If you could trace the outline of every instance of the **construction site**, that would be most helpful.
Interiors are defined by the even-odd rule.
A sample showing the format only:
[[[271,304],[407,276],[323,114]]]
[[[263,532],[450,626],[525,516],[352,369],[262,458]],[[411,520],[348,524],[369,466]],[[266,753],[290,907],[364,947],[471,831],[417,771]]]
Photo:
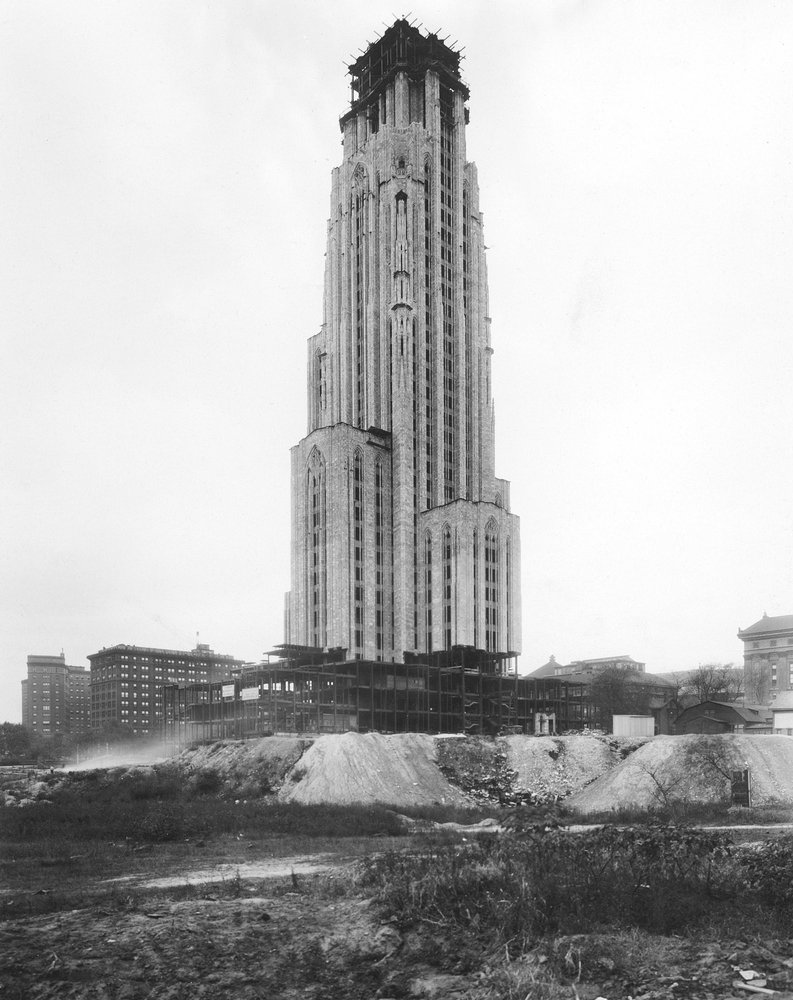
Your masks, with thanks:
[[[276,734],[317,734],[355,732],[491,735],[504,734],[551,735],[595,724],[593,706],[587,701],[585,686],[548,678],[521,677],[507,671],[508,656],[459,646],[443,652],[406,658],[405,663],[347,659],[345,650],[282,644],[267,654],[267,662],[241,667],[229,681],[165,685],[162,689],[163,738],[174,747],[223,739],[240,739]]]

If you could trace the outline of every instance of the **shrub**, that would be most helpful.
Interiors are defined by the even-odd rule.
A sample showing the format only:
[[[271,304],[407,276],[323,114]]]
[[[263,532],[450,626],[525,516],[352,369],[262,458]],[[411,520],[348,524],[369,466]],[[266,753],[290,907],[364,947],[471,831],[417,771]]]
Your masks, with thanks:
[[[545,830],[539,827],[525,832],[520,838],[500,838],[408,856],[391,853],[363,862],[361,883],[376,887],[377,896],[405,924],[424,921],[438,923],[452,931],[469,931],[500,941],[524,941],[530,937],[563,929],[567,933],[582,932],[605,923],[664,931],[689,925],[703,914],[714,879],[714,868],[729,855],[728,840],[716,834],[682,828],[667,827],[618,829],[607,827],[578,836],[561,829]]]
[[[202,769],[191,775],[186,784],[186,790],[188,795],[214,795],[219,793],[223,784],[221,777],[216,771],[208,769]]]
[[[171,804],[158,804],[145,812],[141,818],[133,824],[131,831],[132,836],[138,840],[158,842],[174,841],[181,838],[184,833],[184,817],[183,810]]]
[[[758,897],[761,902],[769,904],[786,913],[793,909],[793,837],[787,836],[766,843],[740,854],[740,862],[745,874],[744,888],[750,893]]]

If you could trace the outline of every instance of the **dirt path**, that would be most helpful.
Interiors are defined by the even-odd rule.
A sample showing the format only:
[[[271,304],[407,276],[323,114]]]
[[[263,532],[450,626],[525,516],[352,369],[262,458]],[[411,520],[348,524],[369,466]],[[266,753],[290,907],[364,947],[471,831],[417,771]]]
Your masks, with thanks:
[[[200,886],[239,881],[257,881],[271,879],[290,879],[350,867],[356,859],[343,859],[331,854],[318,854],[283,857],[238,863],[223,863],[201,868],[187,867],[173,874],[152,878],[142,875],[129,875],[103,880],[107,885],[124,883],[144,889],[161,889],[182,886]]]

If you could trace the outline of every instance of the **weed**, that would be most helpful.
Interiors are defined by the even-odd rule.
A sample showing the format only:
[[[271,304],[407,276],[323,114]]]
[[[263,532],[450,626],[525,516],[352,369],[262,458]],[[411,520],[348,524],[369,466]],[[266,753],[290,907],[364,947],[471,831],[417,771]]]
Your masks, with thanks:
[[[163,842],[181,839],[184,833],[184,812],[177,804],[163,803],[157,803],[155,807],[147,811],[131,828],[132,835],[138,840],[144,841]]]
[[[565,931],[584,931],[605,922],[620,926],[642,926],[658,931],[680,928],[696,921],[705,910],[714,880],[714,869],[729,856],[728,840],[715,834],[680,828],[645,828],[621,830],[608,827],[575,837],[563,830],[534,828],[517,838],[494,839],[410,855],[390,853],[362,862],[361,884],[374,887],[379,898],[402,924],[423,923],[440,926],[453,933],[473,933],[485,939],[523,943],[538,935]]]
[[[187,784],[187,793],[192,796],[203,795],[214,795],[219,793],[222,787],[222,779],[218,773],[209,769],[201,769],[189,777]]]
[[[744,885],[747,890],[762,901],[770,904],[787,914],[793,911],[793,837],[785,836],[745,851],[739,856],[744,875]]]

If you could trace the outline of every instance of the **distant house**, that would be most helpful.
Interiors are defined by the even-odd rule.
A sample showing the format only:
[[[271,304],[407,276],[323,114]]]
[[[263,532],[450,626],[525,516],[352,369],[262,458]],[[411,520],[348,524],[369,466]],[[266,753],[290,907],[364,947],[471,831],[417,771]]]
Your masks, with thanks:
[[[592,675],[601,670],[615,668],[635,671],[639,673],[645,673],[646,664],[635,660],[631,656],[623,655],[581,660],[573,661],[567,665],[558,663],[552,654],[548,662],[529,675],[533,677],[565,677],[572,674],[581,675]]]
[[[653,716],[657,735],[670,733],[670,722],[669,707],[675,691],[675,685],[661,676],[645,673],[645,663],[637,661],[627,655],[614,656],[574,661],[566,665],[558,663],[553,654],[547,663],[528,675],[532,678],[554,678],[574,686],[583,691],[583,700],[589,700],[586,691],[598,675],[609,670],[622,671],[625,681],[642,688],[646,699],[646,710]],[[600,723],[608,727],[611,723],[611,716],[609,712],[606,718],[601,718]]]
[[[761,706],[747,707],[725,702],[713,701],[705,701],[684,710],[675,720],[675,735],[693,734],[768,733],[772,732],[772,719],[770,710]]]

